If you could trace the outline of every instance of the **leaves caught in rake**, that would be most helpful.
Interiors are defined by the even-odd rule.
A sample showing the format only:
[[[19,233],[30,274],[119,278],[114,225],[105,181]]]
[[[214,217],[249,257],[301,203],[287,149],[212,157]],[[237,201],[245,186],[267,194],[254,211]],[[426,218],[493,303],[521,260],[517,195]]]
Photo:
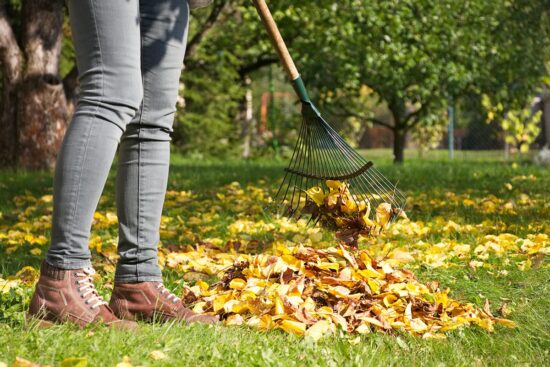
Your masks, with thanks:
[[[372,162],[366,160],[339,136],[325,120],[311,102],[302,101],[303,120],[292,158],[288,166],[282,183],[277,193],[276,198],[281,214],[298,219],[308,214],[310,221],[324,225],[336,230],[339,239],[348,245],[356,246],[359,234],[365,236],[379,234],[384,227],[395,218],[402,214],[406,199],[400,191],[374,167]]]

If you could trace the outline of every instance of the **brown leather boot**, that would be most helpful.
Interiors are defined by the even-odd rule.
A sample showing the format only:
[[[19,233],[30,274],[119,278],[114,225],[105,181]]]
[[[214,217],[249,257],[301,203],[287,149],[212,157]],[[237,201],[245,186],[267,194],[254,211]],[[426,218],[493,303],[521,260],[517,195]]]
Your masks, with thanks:
[[[151,322],[155,320],[164,322],[173,320],[180,321],[184,321],[188,323],[198,323],[213,324],[218,322],[218,317],[198,314],[187,308],[183,304],[181,300],[164,287],[161,282],[141,282],[137,283],[116,283],[111,297],[110,306],[117,317],[129,320],[141,320]]]
[[[41,268],[41,274],[31,301],[28,315],[29,321],[36,320],[39,326],[50,326],[55,323],[72,322],[82,327],[92,323],[103,323],[110,327],[133,330],[138,327],[137,323],[118,319],[97,292],[93,283],[93,276],[96,272],[91,268],[72,270],[65,270],[54,267],[43,261]]]

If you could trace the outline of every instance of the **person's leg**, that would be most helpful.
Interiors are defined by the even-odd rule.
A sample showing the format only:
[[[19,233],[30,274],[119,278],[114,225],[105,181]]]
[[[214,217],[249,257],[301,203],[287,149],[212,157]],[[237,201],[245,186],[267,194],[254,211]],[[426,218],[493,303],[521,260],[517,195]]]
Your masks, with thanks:
[[[168,176],[170,153],[170,135],[173,123],[179,86],[179,81],[186,46],[189,15],[189,6],[187,1],[177,0],[140,0],[140,10],[142,46],[142,74],[144,94],[143,103],[136,117],[129,123],[121,141],[118,163],[116,192],[119,227],[119,252],[120,256],[114,282],[123,283],[131,283],[151,281],[162,282],[161,272],[158,265],[157,248],[159,240],[159,229]]]
[[[54,183],[54,204],[51,235],[51,245],[46,260],[49,264],[62,269],[78,269],[90,266],[90,254],[88,244],[92,220],[121,136],[126,126],[136,114],[142,99],[142,89],[140,55],[140,34],[138,0],[69,0],[68,4],[79,73],[80,93],[76,111],[65,136],[56,165]]]
[[[116,149],[123,131],[138,109],[142,99],[141,67],[140,62],[140,30],[138,22],[138,0],[69,0],[69,10],[79,73],[81,91],[75,114],[66,133],[57,162],[54,181],[54,206],[51,235],[51,245],[46,259],[41,266],[39,279],[29,306],[28,316],[44,326],[59,322],[74,322],[82,327],[96,321],[112,327],[135,330],[137,323],[118,319],[94,287],[94,272],[91,267],[88,243],[93,216],[106,180]]]
[[[119,250],[120,258],[115,276],[115,285],[110,302],[111,309],[119,318],[131,320],[137,319],[210,323],[218,322],[216,317],[196,314],[184,306],[181,300],[163,286],[157,255],[160,221],[167,183],[170,153],[170,134],[172,130],[180,76],[185,50],[189,13],[189,1],[175,0],[140,0],[142,43],[142,66],[144,97],[140,111],[128,126],[121,143],[117,176],[117,203],[119,223]]]

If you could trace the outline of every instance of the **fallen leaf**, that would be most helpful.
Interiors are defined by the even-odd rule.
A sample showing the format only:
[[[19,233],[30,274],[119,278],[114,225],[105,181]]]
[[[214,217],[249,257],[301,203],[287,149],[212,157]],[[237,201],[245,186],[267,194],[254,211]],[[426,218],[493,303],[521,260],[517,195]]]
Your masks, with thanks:
[[[63,359],[60,363],[60,367],[86,367],[88,364],[88,359],[85,357],[70,357],[72,358],[67,358]]]
[[[164,360],[168,359],[168,357],[163,351],[157,350],[155,350],[149,353],[149,358],[153,359],[154,360]]]

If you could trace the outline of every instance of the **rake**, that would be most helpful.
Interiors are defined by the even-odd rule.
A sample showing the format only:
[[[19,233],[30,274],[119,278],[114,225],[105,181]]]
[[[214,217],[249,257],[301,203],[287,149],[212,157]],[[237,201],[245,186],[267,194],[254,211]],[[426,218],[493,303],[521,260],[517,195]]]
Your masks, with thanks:
[[[376,208],[381,204],[386,203],[391,205],[391,219],[397,217],[404,207],[406,199],[398,189],[375,168],[373,162],[368,161],[350,146],[330,125],[311,101],[303,81],[279,31],[265,0],[254,0],[255,6],[283,64],[284,68],[291,80],[295,91],[302,104],[302,120],[297,141],[289,164],[285,171],[285,176],[275,198],[278,208],[284,215],[298,219],[305,214],[312,214],[307,205],[311,201],[306,192],[313,187],[320,188],[325,192],[330,192],[327,182],[334,181],[343,182],[351,197],[357,203],[367,204],[369,208]],[[320,218],[312,216],[314,220]],[[372,215],[376,215],[373,210]]]

